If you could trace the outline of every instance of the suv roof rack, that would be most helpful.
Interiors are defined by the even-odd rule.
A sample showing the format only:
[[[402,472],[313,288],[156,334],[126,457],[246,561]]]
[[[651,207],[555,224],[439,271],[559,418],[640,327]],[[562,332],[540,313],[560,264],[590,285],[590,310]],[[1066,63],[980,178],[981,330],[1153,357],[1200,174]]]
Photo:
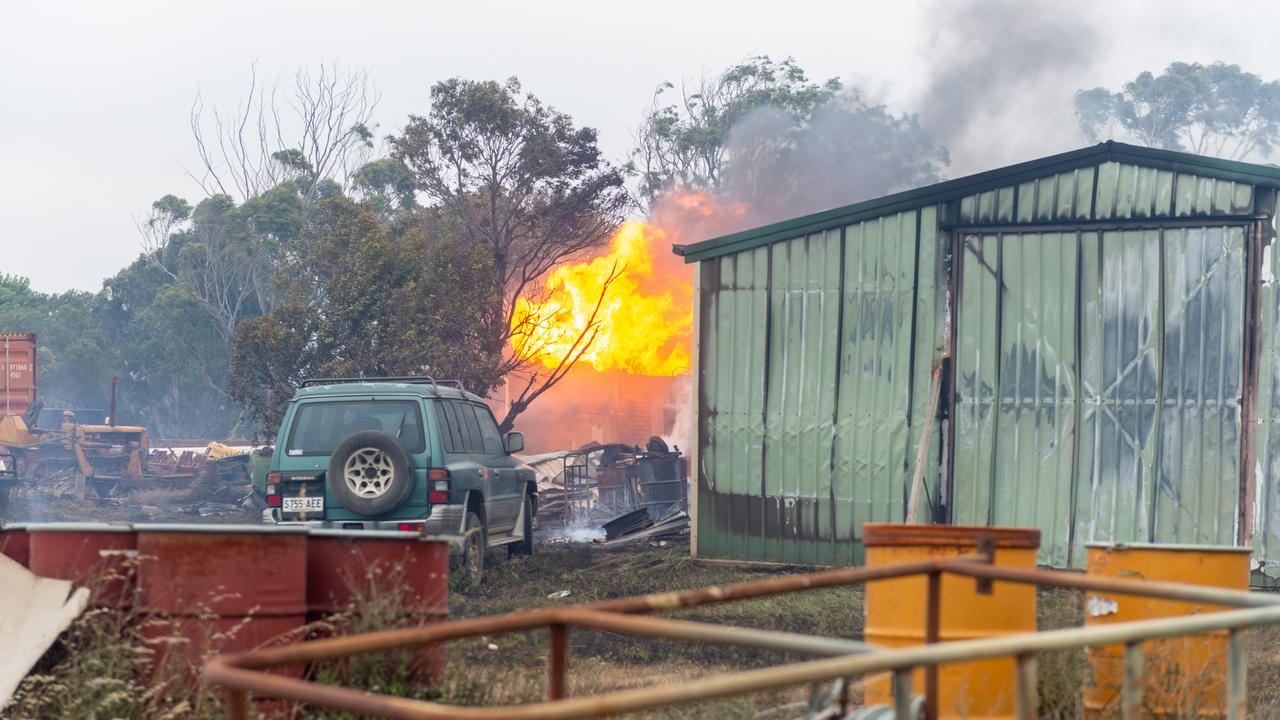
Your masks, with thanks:
[[[301,387],[307,387],[315,385],[323,385],[358,382],[387,382],[430,385],[437,388],[441,385],[454,387],[461,391],[466,392],[465,388],[460,380],[437,380],[429,376],[382,376],[378,377],[341,377],[311,378],[303,380]]]

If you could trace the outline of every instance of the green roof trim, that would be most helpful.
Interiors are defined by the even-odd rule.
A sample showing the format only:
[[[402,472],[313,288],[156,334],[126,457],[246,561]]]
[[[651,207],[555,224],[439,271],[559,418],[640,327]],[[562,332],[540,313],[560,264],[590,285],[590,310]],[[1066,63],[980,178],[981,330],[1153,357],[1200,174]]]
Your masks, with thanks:
[[[672,245],[672,251],[690,263],[709,259],[900,211],[951,200],[975,193],[1079,168],[1109,162],[1116,162],[1206,176],[1272,188],[1280,188],[1280,167],[1235,161],[1108,141],[1097,145],[1012,165],[762,226],[687,245]]]

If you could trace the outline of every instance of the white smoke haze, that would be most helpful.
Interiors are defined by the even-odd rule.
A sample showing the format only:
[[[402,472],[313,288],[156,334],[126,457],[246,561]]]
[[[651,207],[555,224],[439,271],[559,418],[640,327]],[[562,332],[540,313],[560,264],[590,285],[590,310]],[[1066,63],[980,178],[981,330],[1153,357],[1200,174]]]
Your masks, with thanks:
[[[663,441],[674,451],[678,445],[680,451],[689,458],[695,442],[694,404],[692,374],[687,373],[674,379],[671,389],[671,403],[676,410],[672,427],[668,428],[662,436]]]
[[[935,2],[928,14],[935,22],[923,52],[930,60],[929,81],[922,96],[915,102],[923,125],[941,143],[949,149],[952,161],[949,175],[960,176],[1075,148],[1085,143],[1074,116],[1073,99],[1075,90],[1088,86],[1102,46],[1096,17],[1092,22],[1074,3],[1053,4],[1023,0],[971,0],[963,2]]]

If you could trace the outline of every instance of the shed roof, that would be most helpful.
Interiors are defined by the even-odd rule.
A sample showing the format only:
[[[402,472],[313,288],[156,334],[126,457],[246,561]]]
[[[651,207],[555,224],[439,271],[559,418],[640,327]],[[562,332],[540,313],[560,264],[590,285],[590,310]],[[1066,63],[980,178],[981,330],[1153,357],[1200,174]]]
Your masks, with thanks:
[[[672,251],[689,262],[700,261],[891,213],[959,198],[963,196],[1077,168],[1109,162],[1117,162],[1195,174],[1272,188],[1280,188],[1280,167],[1221,159],[1180,152],[1107,141],[1100,144],[979,173],[754,228],[687,245],[673,245]]]

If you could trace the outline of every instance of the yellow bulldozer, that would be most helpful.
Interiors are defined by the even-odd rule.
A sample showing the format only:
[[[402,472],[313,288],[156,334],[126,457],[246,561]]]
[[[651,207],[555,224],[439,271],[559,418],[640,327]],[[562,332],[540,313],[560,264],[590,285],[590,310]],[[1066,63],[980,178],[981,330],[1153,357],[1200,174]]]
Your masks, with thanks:
[[[13,456],[17,478],[37,482],[53,478],[62,478],[75,483],[77,494],[88,496],[108,496],[121,486],[141,486],[146,479],[149,450],[148,430],[142,427],[107,424],[78,424],[74,410],[64,410],[57,428],[43,428],[35,425],[40,410],[38,402],[22,415],[6,415],[0,418],[0,450]]]

